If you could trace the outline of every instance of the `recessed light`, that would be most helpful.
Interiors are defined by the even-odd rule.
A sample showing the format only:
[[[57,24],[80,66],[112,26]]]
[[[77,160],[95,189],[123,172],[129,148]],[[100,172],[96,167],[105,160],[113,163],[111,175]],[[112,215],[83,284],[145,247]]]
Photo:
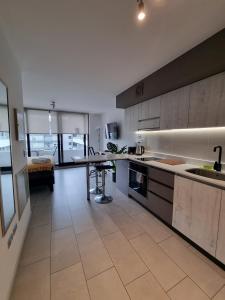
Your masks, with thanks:
[[[146,16],[144,4],[143,0],[137,0],[138,4],[138,12],[137,17],[139,21],[143,21],[144,20]]]

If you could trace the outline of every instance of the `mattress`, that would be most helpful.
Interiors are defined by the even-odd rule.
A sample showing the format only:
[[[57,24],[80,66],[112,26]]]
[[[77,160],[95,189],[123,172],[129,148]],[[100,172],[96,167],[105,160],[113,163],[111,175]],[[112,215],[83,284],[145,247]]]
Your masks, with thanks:
[[[51,171],[54,167],[54,161],[53,156],[52,156],[47,155],[38,157],[36,156],[32,157],[28,157],[27,160],[27,165],[28,173],[38,172],[43,171]],[[32,162],[32,159],[36,159],[38,158],[46,158],[50,160],[49,162],[35,163]]]

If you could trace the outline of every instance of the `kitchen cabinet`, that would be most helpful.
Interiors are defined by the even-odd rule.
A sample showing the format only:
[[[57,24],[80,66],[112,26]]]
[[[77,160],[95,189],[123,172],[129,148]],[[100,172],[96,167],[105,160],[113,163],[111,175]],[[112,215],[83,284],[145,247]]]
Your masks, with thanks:
[[[160,105],[161,105],[160,101],[160,97],[158,97],[153,99],[152,99],[139,104],[138,105],[138,129],[159,129],[160,125]]]
[[[146,100],[151,99],[177,89],[194,83],[205,78],[224,71],[225,69],[225,45],[224,41],[225,35],[225,28],[182,55],[161,68],[148,76],[138,83],[132,86],[120,94],[116,98],[116,108],[126,108]]]
[[[125,126],[126,132],[132,132],[137,131],[138,127],[138,105],[133,105],[135,106],[128,107],[125,111]]]
[[[220,211],[221,196],[222,192],[221,190],[211,186],[188,179],[176,175],[175,182],[173,210],[173,227],[182,233],[198,245],[209,253],[214,256],[216,255],[216,249],[218,229],[218,223]]]
[[[172,225],[173,204],[174,180],[174,174],[157,168],[149,167],[148,170],[148,189],[147,200],[145,206],[165,222],[170,225]]]
[[[161,130],[172,129],[176,129],[187,128],[188,126],[188,114],[189,104],[190,86],[186,86],[186,87],[181,88],[161,96],[161,105],[160,124],[160,128]]]
[[[205,79],[195,83],[190,86],[190,95],[189,114],[188,127],[193,128],[225,126],[225,72],[209,77]]]
[[[219,225],[218,238],[217,243],[216,258],[224,264],[225,264],[225,191],[223,191],[222,194],[221,209],[220,214]]]
[[[121,192],[127,196],[128,194],[129,179],[129,175],[128,170],[129,164],[128,160],[119,160],[117,161],[116,162],[116,186]]]

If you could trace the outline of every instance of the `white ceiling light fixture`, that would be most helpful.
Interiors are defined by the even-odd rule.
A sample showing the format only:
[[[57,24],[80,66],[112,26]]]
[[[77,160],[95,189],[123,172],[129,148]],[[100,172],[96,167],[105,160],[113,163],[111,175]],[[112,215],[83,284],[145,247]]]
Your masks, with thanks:
[[[138,12],[137,17],[139,21],[143,21],[146,17],[145,7],[144,5],[144,1],[142,0],[137,0],[138,4]]]

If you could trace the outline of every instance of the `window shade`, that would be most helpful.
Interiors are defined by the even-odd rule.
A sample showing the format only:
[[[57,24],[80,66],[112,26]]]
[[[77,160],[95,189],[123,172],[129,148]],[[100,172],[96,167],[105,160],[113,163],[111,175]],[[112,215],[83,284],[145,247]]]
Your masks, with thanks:
[[[73,113],[61,112],[59,116],[59,121],[60,127],[59,129],[60,133],[68,133],[87,134],[88,132],[88,115],[86,114]]]
[[[44,110],[38,110],[28,109],[26,110],[27,120],[27,133],[38,133],[49,134],[50,125],[49,120],[49,112]],[[57,113],[57,112],[52,111],[51,114],[51,131],[52,133],[56,133],[58,132]]]

